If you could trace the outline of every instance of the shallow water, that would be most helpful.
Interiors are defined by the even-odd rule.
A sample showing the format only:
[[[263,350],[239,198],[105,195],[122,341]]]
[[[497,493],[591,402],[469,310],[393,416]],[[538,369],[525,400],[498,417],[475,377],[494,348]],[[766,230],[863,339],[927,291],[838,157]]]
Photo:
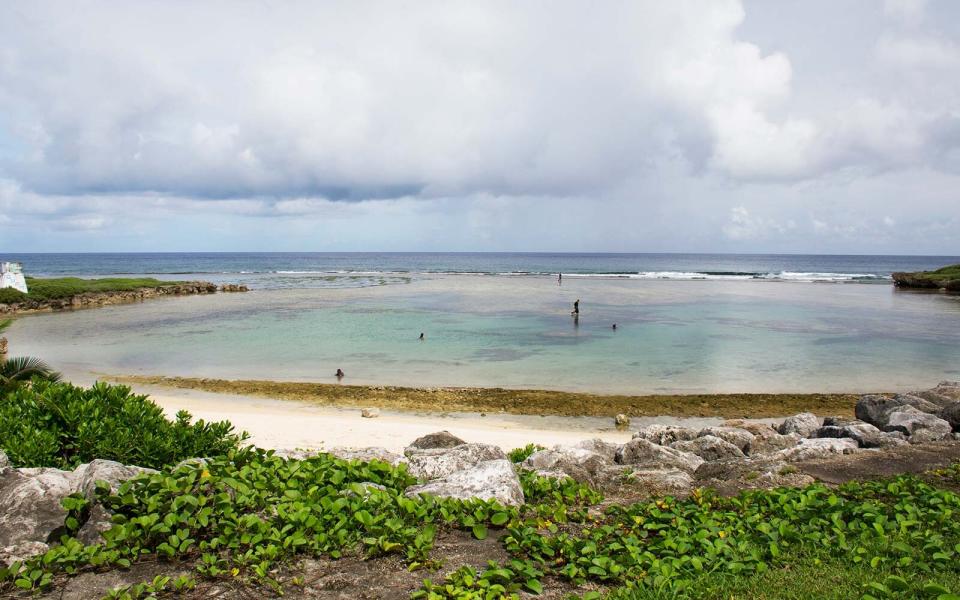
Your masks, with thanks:
[[[492,386],[625,393],[716,392],[825,392],[911,389],[960,376],[960,296],[897,291],[888,285],[824,284],[771,281],[680,281],[586,278],[565,280],[559,287],[553,277],[483,277],[433,274],[415,277],[404,283],[358,288],[259,290],[247,293],[155,300],[141,304],[19,318],[8,333],[13,354],[39,355],[69,374],[153,374],[227,378],[329,381],[338,367],[347,373],[344,383],[429,386]],[[579,323],[570,316],[572,302],[581,298]]]

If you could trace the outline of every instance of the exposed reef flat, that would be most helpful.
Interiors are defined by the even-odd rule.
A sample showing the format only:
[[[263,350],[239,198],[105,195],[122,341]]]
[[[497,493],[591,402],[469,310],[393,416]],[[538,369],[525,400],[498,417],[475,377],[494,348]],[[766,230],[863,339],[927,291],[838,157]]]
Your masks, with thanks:
[[[903,288],[932,289],[940,289],[948,291],[960,291],[960,264],[945,267],[932,271],[910,272],[897,272],[892,274],[895,286]]]
[[[65,278],[51,279],[26,278],[30,292],[26,294],[10,289],[0,290],[0,314],[22,314],[90,308],[136,302],[159,297],[210,294],[218,292],[240,292],[247,291],[246,287],[230,284],[220,286],[204,281],[183,282],[179,281],[162,281],[150,278],[116,278],[94,279]]]
[[[493,388],[422,388],[351,385],[253,380],[237,380],[152,376],[110,376],[105,379],[130,384],[153,385],[220,393],[257,396],[314,403],[325,406],[350,407],[376,407],[393,410],[441,412],[481,412],[536,415],[612,417],[620,413],[636,417],[668,415],[680,417],[769,418],[804,412],[827,416],[852,416],[858,395],[852,394],[698,394],[670,395],[608,395],[558,391]]]

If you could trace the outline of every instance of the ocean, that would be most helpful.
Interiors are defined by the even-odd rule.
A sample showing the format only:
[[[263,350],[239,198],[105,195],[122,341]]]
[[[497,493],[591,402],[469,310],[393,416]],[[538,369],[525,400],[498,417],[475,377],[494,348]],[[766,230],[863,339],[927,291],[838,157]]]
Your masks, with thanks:
[[[8,332],[13,353],[41,356],[79,381],[101,374],[141,374],[331,382],[338,367],[346,372],[345,384],[535,388],[613,393],[806,392],[897,391],[929,387],[944,379],[960,379],[960,296],[896,290],[888,279],[892,271],[935,268],[960,261],[960,257],[627,254],[229,254],[66,254],[2,255],[0,259],[20,261],[31,276],[105,276],[150,275],[168,279],[197,279],[248,284],[252,292],[155,300],[147,303],[19,318]],[[580,318],[570,315],[574,300],[580,300]]]

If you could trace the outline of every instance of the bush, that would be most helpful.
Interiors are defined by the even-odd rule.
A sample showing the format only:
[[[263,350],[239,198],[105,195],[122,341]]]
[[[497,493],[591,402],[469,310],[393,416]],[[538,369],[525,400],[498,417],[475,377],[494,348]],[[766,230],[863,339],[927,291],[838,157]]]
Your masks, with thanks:
[[[28,295],[23,293],[18,290],[11,288],[0,289],[0,304],[5,304],[20,303],[29,299]]]
[[[165,418],[162,409],[143,395],[133,394],[129,387],[98,383],[87,389],[64,383],[52,383],[35,380],[31,386],[23,386],[8,393],[0,402],[0,443],[14,466],[71,468],[94,459],[106,459],[153,468],[174,464],[186,458],[220,455],[238,447],[248,434],[236,435],[230,422],[205,423],[202,419],[191,425],[191,414],[180,410],[174,423]]]
[[[184,282],[172,281],[162,281],[152,278],[113,278],[83,279],[70,277],[45,279],[27,277],[26,281],[29,292],[25,298],[41,301],[68,298],[82,293],[95,292],[110,292],[136,290],[142,288],[159,288],[180,284]]]

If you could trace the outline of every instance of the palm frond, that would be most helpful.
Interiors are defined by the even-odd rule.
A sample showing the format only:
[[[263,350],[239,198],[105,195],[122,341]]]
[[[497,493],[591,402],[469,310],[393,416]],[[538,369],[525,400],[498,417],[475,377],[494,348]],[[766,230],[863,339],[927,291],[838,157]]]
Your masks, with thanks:
[[[38,377],[53,382],[58,381],[62,376],[41,359],[33,357],[12,357],[0,363],[0,382],[7,383],[22,381],[28,381],[34,377]]]

